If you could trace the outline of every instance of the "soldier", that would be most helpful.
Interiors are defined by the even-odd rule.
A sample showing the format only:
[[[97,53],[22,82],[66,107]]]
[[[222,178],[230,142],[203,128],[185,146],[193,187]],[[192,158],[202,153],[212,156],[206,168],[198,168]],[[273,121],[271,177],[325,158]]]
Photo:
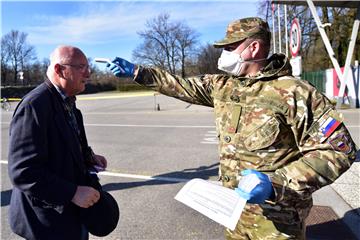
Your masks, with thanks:
[[[226,239],[305,239],[305,227],[304,222],[312,206],[312,193],[322,187],[331,183],[347,170],[355,159],[356,147],[348,131],[344,125],[342,116],[334,108],[330,101],[308,82],[294,78],[288,59],[283,54],[274,54],[267,59],[270,49],[270,33],[268,24],[259,18],[245,18],[229,23],[224,40],[213,43],[215,48],[224,48],[218,62],[218,68],[228,74],[205,75],[197,77],[182,78],[160,69],[136,65],[117,57],[108,66],[117,77],[133,77],[135,81],[162,93],[190,103],[214,107],[216,127],[219,138],[220,178],[224,186],[234,189],[241,196],[248,200],[245,208],[234,231],[226,229],[225,233]],[[244,176],[254,176],[259,179],[259,183],[250,193],[238,188],[239,179]]]

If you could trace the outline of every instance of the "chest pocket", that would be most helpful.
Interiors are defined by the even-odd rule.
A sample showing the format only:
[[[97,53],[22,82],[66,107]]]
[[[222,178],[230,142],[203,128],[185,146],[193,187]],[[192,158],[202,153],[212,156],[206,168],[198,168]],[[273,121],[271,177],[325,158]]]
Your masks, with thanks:
[[[272,117],[268,120],[262,125],[256,128],[247,135],[245,136],[244,143],[245,147],[250,151],[258,150],[261,149],[266,148],[272,145],[275,141],[280,131],[279,125],[280,125],[279,121],[276,118]]]

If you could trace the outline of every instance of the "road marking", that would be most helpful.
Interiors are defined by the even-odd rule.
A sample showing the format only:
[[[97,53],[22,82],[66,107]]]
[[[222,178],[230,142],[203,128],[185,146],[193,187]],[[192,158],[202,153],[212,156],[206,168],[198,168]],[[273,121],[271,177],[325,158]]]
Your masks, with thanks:
[[[201,142],[199,143],[206,144],[217,144],[219,143],[217,135],[217,132],[215,131],[207,131],[204,136],[205,136]]]
[[[215,128],[215,126],[199,125],[192,126],[190,125],[146,125],[122,124],[97,124],[85,123],[85,126],[89,126],[110,127],[145,127],[164,128]],[[214,131],[208,131],[208,133],[204,135],[207,136],[216,136],[216,132]],[[360,128],[360,125],[344,125],[348,128]],[[10,124],[10,122],[7,122],[1,121],[1,124]]]
[[[134,92],[124,93],[121,95],[114,95],[104,96],[88,97],[82,96],[84,95],[77,96],[77,100],[90,100],[105,99],[109,99],[124,98],[131,97],[148,96],[152,96],[159,95],[159,93],[149,91],[151,92]],[[21,98],[7,98],[8,101],[21,101]]]
[[[135,127],[154,128],[214,128],[214,126],[198,125],[200,126],[182,125],[144,125],[122,124],[84,124],[85,126],[104,127]]]
[[[133,127],[140,128],[138,127],[149,128],[214,128],[214,126],[198,125],[199,126],[183,125],[146,125],[122,124],[84,124],[85,126],[96,127]],[[3,124],[10,124],[10,122],[0,122]]]
[[[168,177],[150,176],[141,175],[133,174],[128,174],[118,173],[105,171],[103,172],[98,173],[98,175],[109,176],[121,177],[126,178],[132,178],[148,180],[155,180],[169,182],[186,182],[192,179],[173,178]]]
[[[186,182],[192,179],[178,178],[165,177],[155,176],[151,176],[132,174],[121,173],[106,171],[102,171],[104,172],[99,172],[98,175],[103,176],[108,176],[126,178],[130,178],[148,180],[154,180],[168,182]],[[0,163],[3,164],[8,164],[8,161],[4,160],[0,160]]]
[[[142,93],[136,93],[132,94],[118,95],[102,96],[92,97],[85,97],[78,96],[77,99],[80,100],[90,100],[107,99],[111,99],[124,98],[133,97],[148,96],[152,96],[155,94],[152,92],[144,92]]]

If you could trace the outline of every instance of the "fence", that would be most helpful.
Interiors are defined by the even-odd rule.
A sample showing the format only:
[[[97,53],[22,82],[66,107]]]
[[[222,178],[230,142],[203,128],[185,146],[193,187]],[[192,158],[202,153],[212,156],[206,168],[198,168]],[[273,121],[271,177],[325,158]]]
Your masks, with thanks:
[[[323,93],[326,93],[326,76],[325,71],[316,71],[312,72],[303,72],[301,76],[301,79],[306,80],[316,87],[318,90],[319,91]]]

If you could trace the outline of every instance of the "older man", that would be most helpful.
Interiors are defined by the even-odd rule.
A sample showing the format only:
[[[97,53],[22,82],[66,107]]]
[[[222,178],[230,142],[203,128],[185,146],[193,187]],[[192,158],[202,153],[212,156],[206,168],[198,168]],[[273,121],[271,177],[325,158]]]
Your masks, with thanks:
[[[96,165],[106,169],[107,160],[102,156],[94,154],[87,143],[81,112],[75,107],[75,95],[83,91],[90,76],[89,65],[86,57],[80,49],[72,46],[58,46],[50,56],[50,65],[47,72],[48,79],[24,97],[15,110],[10,129],[9,163],[8,168],[10,178],[14,186],[11,198],[9,214],[11,229],[17,234],[27,239],[72,239],[76,240],[83,239],[88,239],[88,230],[83,226],[80,216],[80,209],[90,207],[98,201],[100,196],[99,191],[88,184],[90,176],[88,170]]]

